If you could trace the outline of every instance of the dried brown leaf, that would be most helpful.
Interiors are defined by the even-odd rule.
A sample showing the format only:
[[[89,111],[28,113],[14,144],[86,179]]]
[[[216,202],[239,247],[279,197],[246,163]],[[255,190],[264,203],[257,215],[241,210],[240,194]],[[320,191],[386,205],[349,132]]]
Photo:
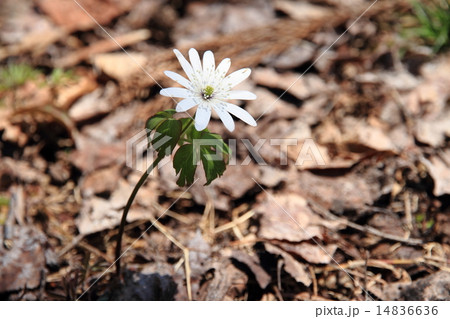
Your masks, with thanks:
[[[94,27],[98,23],[101,25],[106,25],[113,19],[130,9],[138,0],[117,1],[107,0],[103,1],[89,0],[78,0],[79,5],[71,0],[36,0],[38,7],[52,19],[57,24],[63,27],[67,30],[71,32],[78,30],[87,30]],[[96,20],[94,20],[83,11],[85,10]]]
[[[304,100],[312,96],[319,94],[326,94],[334,90],[334,86],[327,85],[318,75],[310,74],[304,76],[291,72],[278,73],[270,68],[258,68],[253,71],[253,75],[252,77],[257,84],[273,88],[281,89],[284,91],[288,90],[288,92],[300,100]]]
[[[284,262],[284,267],[285,271],[289,273],[296,281],[301,283],[308,287],[311,285],[312,281],[305,265],[302,264],[289,254],[277,247],[268,243],[264,244],[266,250],[270,253],[277,255],[279,255],[283,258]]]
[[[93,62],[95,66],[101,70],[109,76],[119,81],[124,81],[131,75],[141,70],[140,66],[147,62],[148,54],[134,53],[120,53],[112,53],[98,54],[93,58]]]
[[[306,171],[299,173],[297,190],[307,198],[319,203],[326,208],[334,211],[341,212],[345,210],[356,210],[364,208],[366,205],[370,205],[382,193],[375,192],[372,186],[359,176],[354,173],[347,174],[342,176],[319,176]]]
[[[326,264],[330,263],[333,259],[333,255],[337,249],[337,245],[333,244],[327,245],[323,245],[308,243],[306,242],[298,243],[278,242],[273,244],[278,246],[287,252],[291,254],[296,255],[304,259],[309,263],[322,264]]]
[[[264,289],[268,286],[271,281],[271,277],[267,273],[260,265],[261,263],[259,259],[256,255],[251,256],[248,254],[237,250],[233,250],[231,257],[248,266],[255,276],[256,280],[261,288]]]
[[[260,228],[258,233],[261,238],[270,239],[287,240],[295,242],[306,240],[315,237],[321,238],[322,235],[321,218],[313,213],[307,204],[307,201],[300,195],[292,193],[268,195],[265,192],[261,200],[253,208],[260,218]]]
[[[449,288],[450,284],[450,273],[442,270],[426,277],[407,284],[401,283],[395,283],[387,285],[383,290],[383,300],[395,300],[418,301],[446,301],[450,300],[450,292]]]
[[[26,289],[34,289],[40,286],[45,272],[45,263],[44,246],[47,242],[45,235],[35,228],[23,225],[13,227],[12,246],[11,250],[7,250],[4,245],[0,245],[0,276],[0,293],[4,293]]]
[[[438,156],[431,156],[430,160],[422,159],[429,172],[434,181],[434,185],[433,194],[436,196],[441,196],[446,194],[450,194],[450,150],[445,151],[447,152],[442,152],[442,157]]]

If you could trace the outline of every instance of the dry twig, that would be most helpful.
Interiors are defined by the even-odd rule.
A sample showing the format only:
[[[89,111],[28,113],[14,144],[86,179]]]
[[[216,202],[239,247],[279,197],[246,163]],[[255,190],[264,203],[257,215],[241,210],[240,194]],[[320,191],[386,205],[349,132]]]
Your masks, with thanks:
[[[189,261],[189,249],[182,244],[174,237],[170,233],[167,228],[160,223],[153,217],[151,217],[150,220],[155,227],[162,233],[174,244],[182,250],[184,255],[185,272],[186,280],[186,286],[188,297],[188,298],[191,302],[192,299],[191,276],[191,271]]]
[[[317,212],[324,217],[333,220],[341,222],[345,226],[347,226],[360,231],[364,233],[368,233],[382,238],[415,246],[422,245],[423,241],[419,239],[411,238],[405,238],[391,234],[385,233],[377,229],[370,226],[362,226],[358,224],[337,216],[333,214],[329,211],[317,203],[310,201],[309,200],[309,204],[313,210]]]

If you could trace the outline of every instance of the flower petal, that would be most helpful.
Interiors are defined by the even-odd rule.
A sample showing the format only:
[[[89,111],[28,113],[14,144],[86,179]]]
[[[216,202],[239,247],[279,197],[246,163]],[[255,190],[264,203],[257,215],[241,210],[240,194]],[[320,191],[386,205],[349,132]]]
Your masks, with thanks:
[[[179,50],[175,49],[173,51],[175,54],[179,62],[185,73],[192,82],[194,78],[194,72],[192,67],[189,63],[184,57]]]
[[[200,57],[197,51],[193,48],[192,47],[189,51],[189,56],[192,67],[196,77],[200,80],[202,79],[202,67]]]
[[[257,126],[257,124],[253,117],[246,111],[242,108],[236,105],[230,103],[224,102],[223,102],[226,106],[226,111],[227,111],[233,115],[240,119],[246,123],[252,126]]]
[[[192,89],[192,86],[190,82],[185,78],[179,74],[171,71],[165,71],[164,74],[171,79],[175,81],[181,85],[189,89]]]
[[[213,53],[210,51],[206,51],[203,56],[203,76],[205,83],[203,84],[210,84],[210,80],[214,79],[215,67],[215,62]]]
[[[253,100],[257,98],[255,94],[249,91],[237,90],[233,90],[235,91],[230,91],[222,93],[221,94],[217,96],[217,98],[232,99],[249,100]]]
[[[221,120],[227,129],[231,132],[234,130],[235,126],[234,121],[230,114],[226,111],[226,105],[222,103],[218,103],[220,104],[214,104],[214,109],[219,116]]]
[[[171,88],[166,88],[161,90],[160,93],[162,95],[170,97],[183,98],[188,98],[192,97],[192,93],[188,90],[184,88],[177,88],[173,87]]]
[[[210,120],[211,114],[211,108],[207,105],[204,104],[206,103],[201,103],[198,108],[196,112],[195,119],[195,127],[197,131],[201,131],[206,128]]]
[[[179,112],[184,112],[199,104],[199,102],[197,99],[193,98],[188,98],[179,102],[176,107],[176,111]]]
[[[232,73],[225,78],[223,80],[220,84],[220,89],[224,91],[229,90],[233,87],[245,80],[251,73],[251,71],[249,68],[245,68],[236,71]]]
[[[231,61],[228,57],[220,62],[215,72],[214,79],[213,81],[212,79],[211,85],[214,87],[218,85],[222,81],[229,69],[231,65]]]
[[[204,71],[208,71],[210,68],[213,72],[215,70],[215,66],[214,53],[213,55],[212,51],[209,50],[205,52],[204,51],[203,60],[203,69]]]

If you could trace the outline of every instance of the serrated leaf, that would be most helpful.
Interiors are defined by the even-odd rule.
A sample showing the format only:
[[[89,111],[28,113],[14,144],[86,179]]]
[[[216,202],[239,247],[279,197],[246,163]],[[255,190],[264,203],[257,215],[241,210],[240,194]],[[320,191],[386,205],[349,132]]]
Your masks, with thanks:
[[[182,129],[185,130],[186,130],[187,126],[191,125],[193,120],[190,118],[181,118],[180,120],[182,124]]]
[[[184,118],[182,119],[183,123],[183,128],[184,132],[183,136],[184,136],[187,142],[192,144],[194,139],[196,139],[200,138],[202,131],[200,132],[196,130],[193,124],[193,120],[188,118]],[[206,131],[207,131],[207,129],[203,130]],[[191,125],[188,127],[186,126]]]
[[[186,142],[191,143],[190,137],[192,133],[193,125],[193,120],[189,118],[181,118],[180,120],[182,124],[182,131],[183,133],[178,143],[180,146],[182,145]]]
[[[213,145],[217,147],[218,151],[219,151],[229,156],[230,154],[231,156],[231,151],[229,147],[224,141],[220,135],[218,134],[207,132],[202,132],[202,134],[201,138],[206,139],[215,139],[216,141],[217,142]]]
[[[158,156],[166,156],[172,153],[180,138],[182,127],[181,121],[172,118],[168,118],[165,120],[156,127],[156,130],[151,143],[158,154]]]
[[[226,168],[226,163],[222,160],[214,160],[214,155],[216,155],[216,152],[210,148],[206,147],[200,147],[201,159],[207,181],[205,185],[209,185],[212,181],[218,177],[222,176]]]
[[[185,118],[179,120],[182,135],[177,141],[180,147],[175,154],[173,161],[173,166],[178,176],[177,184],[180,186],[185,186],[193,183],[196,169],[201,160],[207,181],[205,185],[209,185],[216,178],[222,176],[226,168],[229,156],[231,152],[228,146],[218,134],[211,133],[206,129],[199,132],[194,128],[192,119]],[[156,133],[166,126],[165,121],[157,126]]]
[[[157,113],[153,116],[148,119],[146,123],[146,128],[151,131],[153,130],[160,124],[164,121],[169,118],[172,118],[176,111],[172,109],[167,110],[163,111]]]
[[[194,163],[193,144],[187,144],[180,147],[175,154],[173,161],[173,166],[175,170],[177,175],[180,174],[177,181],[177,185],[181,187],[192,184],[194,180],[194,175],[197,167],[197,163]]]

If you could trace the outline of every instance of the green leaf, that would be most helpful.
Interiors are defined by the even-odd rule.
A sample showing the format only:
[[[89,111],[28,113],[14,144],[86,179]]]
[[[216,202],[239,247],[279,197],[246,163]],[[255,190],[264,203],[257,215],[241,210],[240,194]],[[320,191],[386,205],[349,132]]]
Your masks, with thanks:
[[[230,154],[231,156],[231,151],[228,145],[223,141],[222,137],[218,134],[207,132],[202,132],[201,138],[204,139],[213,139],[217,140],[214,146],[216,146],[220,152],[229,156]]]
[[[183,119],[183,129],[185,130],[184,134],[185,138],[189,143],[193,143],[193,140],[201,138],[201,134],[205,131],[207,131],[207,129],[204,130],[200,132],[196,130],[193,124],[194,123],[192,119],[186,118]]]
[[[190,118],[181,118],[180,121],[182,122],[182,126],[183,130],[186,130],[188,126],[192,124],[192,119]]]
[[[148,119],[146,123],[146,128],[151,131],[155,129],[160,124],[167,119],[172,118],[176,111],[172,109],[167,110],[163,111],[157,113],[153,116]]]
[[[193,183],[194,177],[198,162],[201,161],[207,181],[205,185],[209,185],[215,178],[222,176],[226,168],[229,156],[231,152],[228,146],[218,134],[211,133],[206,129],[200,132],[183,125],[183,128],[187,128],[183,137],[183,142],[187,141],[187,144],[182,145],[176,153],[174,157],[173,165],[176,172],[179,176],[177,182],[178,186],[185,186]]]
[[[159,156],[165,156],[170,155],[173,151],[179,140],[182,128],[181,121],[172,118],[168,118],[157,126],[151,143],[157,152]]]
[[[230,150],[227,144],[223,141],[222,137],[218,134],[211,133],[205,130],[201,132],[200,139],[207,140],[211,140],[204,144],[200,142],[200,156],[206,176],[207,182],[205,185],[209,185],[213,180],[223,175],[226,168],[226,164],[228,163],[228,158],[230,154]],[[218,154],[221,158],[216,158]],[[212,144],[208,143],[212,141]]]
[[[194,180],[194,175],[197,167],[197,163],[194,163],[193,144],[185,144],[178,149],[174,157],[173,162],[173,166],[176,172],[179,176],[177,181],[177,185],[181,187],[192,184]]]
[[[216,152],[210,148],[206,147],[200,147],[201,153],[201,159],[205,173],[207,181],[205,185],[209,185],[212,181],[218,177],[222,176],[226,168],[226,163],[222,160],[214,160],[212,156],[216,154]]]
[[[190,118],[181,118],[180,120],[182,124],[182,135],[178,143],[180,146],[184,144],[186,142],[191,143],[190,137],[192,133],[193,123],[193,120]]]

